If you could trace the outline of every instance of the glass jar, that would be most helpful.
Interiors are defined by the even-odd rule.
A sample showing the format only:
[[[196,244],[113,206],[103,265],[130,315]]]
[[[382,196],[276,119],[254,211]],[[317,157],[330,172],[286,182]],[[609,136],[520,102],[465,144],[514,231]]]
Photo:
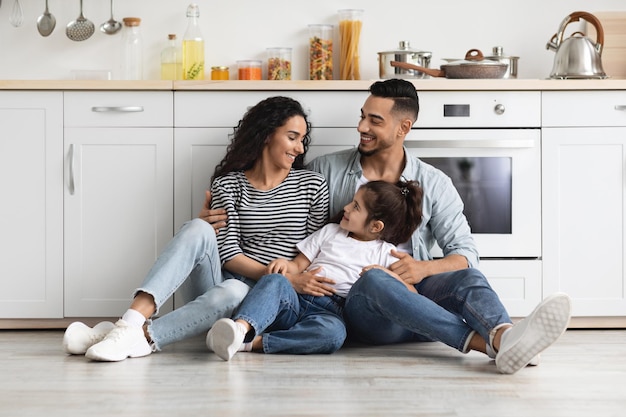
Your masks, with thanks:
[[[161,80],[182,80],[182,55],[177,43],[175,34],[169,34],[167,43],[161,54]]]
[[[309,30],[309,80],[333,80],[333,25],[313,24],[308,26]]]
[[[188,25],[183,38],[182,51],[182,68],[184,80],[205,80],[205,46],[199,23],[199,8],[197,4],[190,4],[187,9],[186,17],[187,15]]]
[[[292,62],[292,48],[279,47],[277,48],[267,48],[267,80],[291,80]]]
[[[238,80],[262,80],[262,61],[258,60],[241,60],[237,61],[238,71]]]
[[[124,27],[122,37],[123,49],[122,47],[123,54],[121,79],[126,80],[139,80],[143,79],[143,43],[140,28],[141,19],[134,17],[123,18]]]
[[[338,11],[339,16],[340,60],[340,80],[360,80],[360,55],[359,51],[360,43],[360,37],[362,26],[363,9],[343,9]]]
[[[229,78],[229,67],[225,66],[213,66],[211,69],[211,80],[228,80]]]

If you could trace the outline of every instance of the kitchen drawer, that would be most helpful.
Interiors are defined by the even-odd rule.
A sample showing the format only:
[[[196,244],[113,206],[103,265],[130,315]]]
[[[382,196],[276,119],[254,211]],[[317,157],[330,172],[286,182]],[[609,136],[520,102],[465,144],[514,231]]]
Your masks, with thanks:
[[[87,92],[64,92],[64,119],[65,127],[173,127],[173,92],[128,91],[91,91]]]
[[[248,109],[267,97],[275,95],[282,95],[294,98],[300,102],[309,116],[309,120],[313,127],[356,127],[359,121],[360,109],[368,95],[367,91],[324,91],[320,92],[306,91],[221,91],[211,92],[183,91],[174,93],[175,109],[175,127],[235,127]]]
[[[626,92],[622,91],[551,91],[542,93],[542,126],[551,127],[580,126],[602,126],[611,127],[626,126]]]

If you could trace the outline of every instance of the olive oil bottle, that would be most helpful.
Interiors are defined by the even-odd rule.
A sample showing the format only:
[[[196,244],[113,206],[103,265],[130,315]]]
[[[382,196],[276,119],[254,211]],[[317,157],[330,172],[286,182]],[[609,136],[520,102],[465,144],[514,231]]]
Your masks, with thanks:
[[[182,80],[205,80],[205,47],[198,20],[199,16],[199,8],[197,4],[190,4],[187,9],[188,26],[183,39],[182,46]]]

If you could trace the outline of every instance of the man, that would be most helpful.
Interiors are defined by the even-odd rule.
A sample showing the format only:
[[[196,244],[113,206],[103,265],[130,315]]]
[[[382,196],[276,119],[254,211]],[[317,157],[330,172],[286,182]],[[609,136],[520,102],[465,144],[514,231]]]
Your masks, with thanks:
[[[478,253],[463,211],[463,203],[449,178],[439,170],[409,155],[404,146],[404,141],[418,117],[419,103],[415,86],[406,80],[391,79],[372,83],[369,96],[362,107],[358,129],[360,140],[358,147],[315,158],[307,168],[323,173],[329,185],[330,199],[330,213],[336,213],[351,200],[357,188],[365,182],[376,180],[395,182],[400,179],[418,181],[424,190],[422,224],[405,245],[400,245],[401,251],[391,253],[400,260],[391,266],[392,271],[417,289],[418,294],[408,291],[402,283],[379,269],[366,270],[350,291],[346,299],[344,314],[350,336],[368,344],[385,344],[415,341],[440,341],[462,352],[477,350],[495,359],[497,370],[510,375],[530,363],[537,364],[539,353],[556,341],[566,328],[570,318],[570,298],[564,294],[556,294],[547,298],[525,319],[514,325],[504,307],[482,273],[478,269]],[[327,294],[333,289],[327,285],[329,278],[315,277],[316,270],[289,277],[296,288],[304,288],[311,293]],[[435,242],[442,248],[445,257],[433,260],[429,251]],[[217,228],[224,217],[214,217],[218,212],[205,213],[205,218]]]

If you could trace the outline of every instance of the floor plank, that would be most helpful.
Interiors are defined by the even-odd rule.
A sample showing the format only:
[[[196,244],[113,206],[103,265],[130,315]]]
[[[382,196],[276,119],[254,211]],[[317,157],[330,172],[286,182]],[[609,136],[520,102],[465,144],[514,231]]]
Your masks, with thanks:
[[[480,353],[462,354],[439,343],[409,344],[380,347],[347,346],[332,355],[314,355],[304,356],[239,353],[229,362],[224,362],[206,350],[203,337],[195,338],[169,346],[162,352],[145,357],[116,363],[94,363],[81,356],[67,356],[61,352],[62,331],[40,330],[19,331],[11,330],[0,331],[0,416],[138,416],[413,416],[509,416],[513,417],[544,416],[623,416],[626,411],[626,330],[577,330],[567,331],[558,342],[542,354],[542,365],[524,369],[513,375],[500,375],[493,362]]]

